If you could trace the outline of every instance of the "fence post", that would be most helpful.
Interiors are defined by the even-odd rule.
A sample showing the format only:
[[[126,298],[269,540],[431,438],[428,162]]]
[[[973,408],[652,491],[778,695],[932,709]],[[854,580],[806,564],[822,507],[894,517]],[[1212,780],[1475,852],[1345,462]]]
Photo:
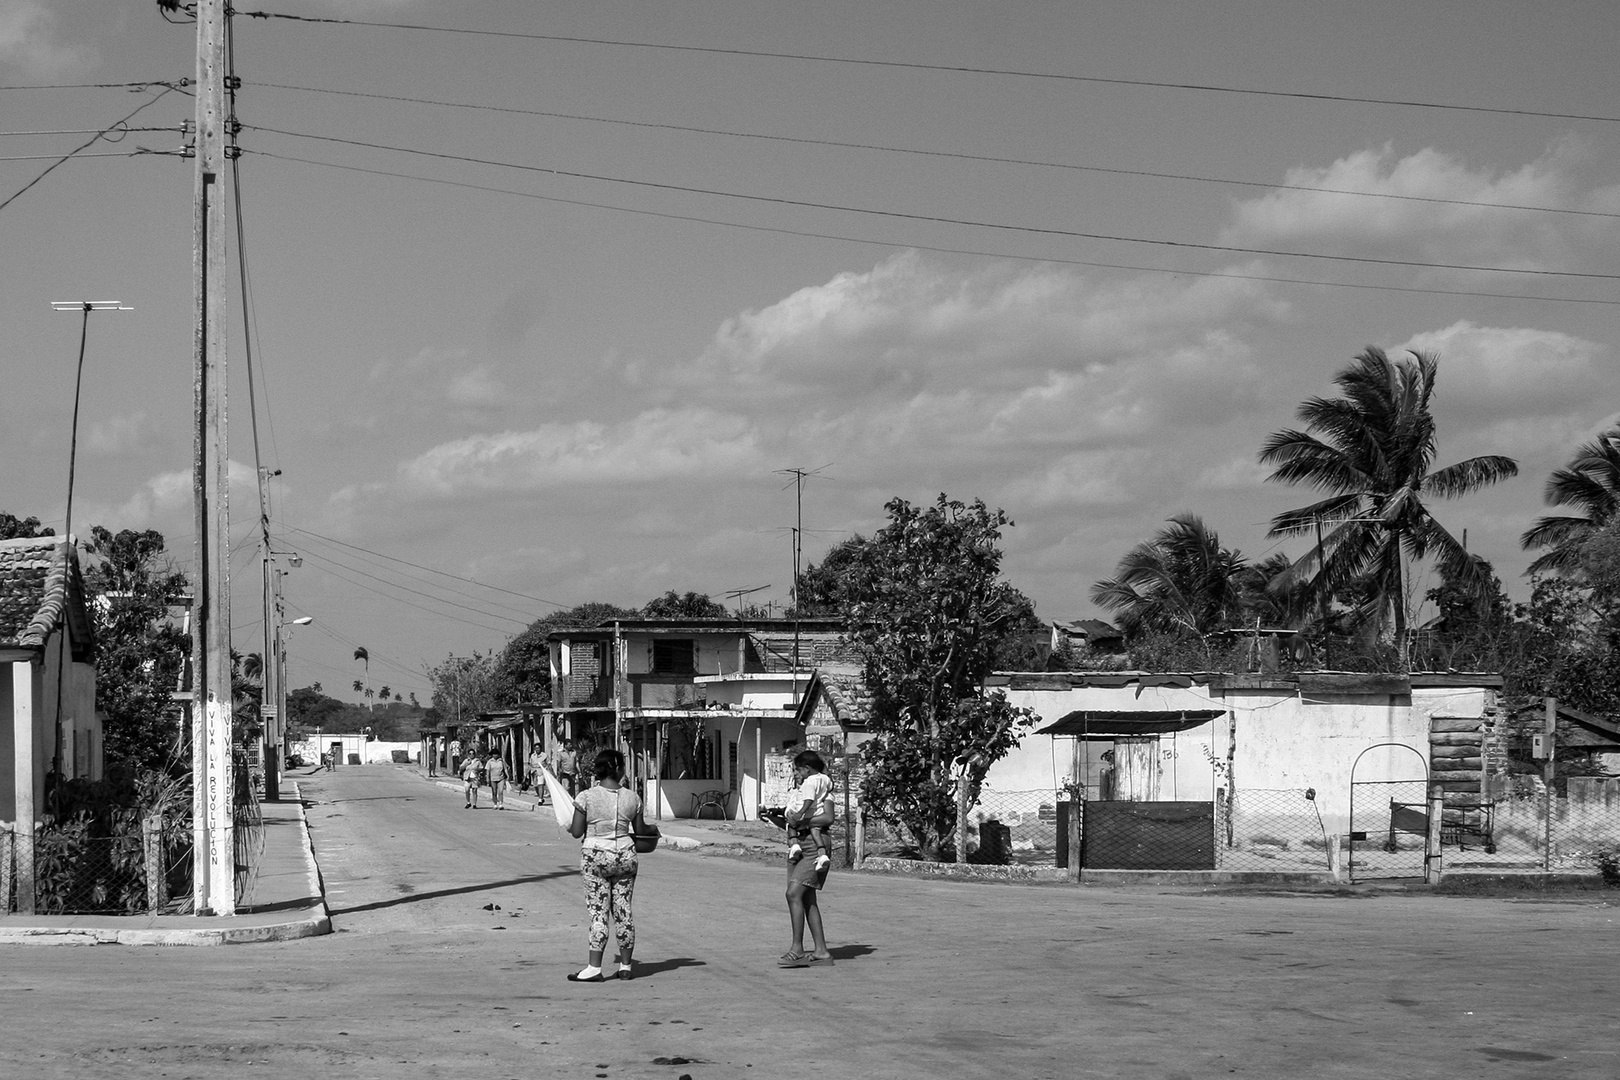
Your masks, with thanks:
[[[1429,794],[1425,863],[1425,878],[1430,885],[1440,884],[1443,876],[1442,843],[1442,833],[1444,802],[1442,790],[1437,784]]]
[[[967,815],[968,801],[967,796],[968,782],[965,774],[958,779],[956,795],[955,861],[958,865],[967,863]]]
[[[1330,877],[1336,882],[1344,881],[1344,877],[1340,834],[1329,834],[1326,838],[1328,866]]]
[[[143,817],[141,822],[143,857],[146,881],[147,910],[151,914],[158,914],[167,901],[166,888],[166,869],[163,856],[162,831],[163,819],[161,815],[149,815]]]
[[[863,803],[857,802],[855,806],[855,824],[854,828],[855,838],[854,867],[858,868],[864,863],[866,856],[865,817]]]
[[[9,823],[0,823],[0,916],[10,913],[13,856],[15,844],[13,831]]]
[[[1068,880],[1077,883],[1081,880],[1081,848],[1083,801],[1074,798],[1070,801],[1067,824],[1068,861],[1066,866]]]

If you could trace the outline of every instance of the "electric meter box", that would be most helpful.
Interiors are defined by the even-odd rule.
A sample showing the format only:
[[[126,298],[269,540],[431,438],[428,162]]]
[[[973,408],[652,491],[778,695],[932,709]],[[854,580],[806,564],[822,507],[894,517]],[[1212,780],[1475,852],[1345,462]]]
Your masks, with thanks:
[[[1545,733],[1537,733],[1532,735],[1532,757],[1544,760],[1550,756],[1552,741],[1551,736]]]

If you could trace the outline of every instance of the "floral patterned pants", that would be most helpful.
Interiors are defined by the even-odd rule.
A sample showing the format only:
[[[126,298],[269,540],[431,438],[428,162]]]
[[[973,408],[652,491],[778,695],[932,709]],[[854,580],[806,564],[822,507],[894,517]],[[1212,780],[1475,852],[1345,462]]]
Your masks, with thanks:
[[[632,900],[638,865],[634,849],[616,850],[582,849],[582,870],[587,910],[590,922],[589,949],[594,952],[605,950],[608,935],[607,925],[610,912],[620,950],[632,950],[635,943],[635,931],[632,910]]]

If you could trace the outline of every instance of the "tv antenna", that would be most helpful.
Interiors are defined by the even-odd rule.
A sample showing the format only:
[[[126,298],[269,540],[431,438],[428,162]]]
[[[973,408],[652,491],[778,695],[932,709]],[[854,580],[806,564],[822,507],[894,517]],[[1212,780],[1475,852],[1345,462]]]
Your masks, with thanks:
[[[773,587],[770,584],[763,586],[725,591],[724,596],[729,599],[733,599],[736,603],[738,617],[741,618],[741,600],[744,596]]]

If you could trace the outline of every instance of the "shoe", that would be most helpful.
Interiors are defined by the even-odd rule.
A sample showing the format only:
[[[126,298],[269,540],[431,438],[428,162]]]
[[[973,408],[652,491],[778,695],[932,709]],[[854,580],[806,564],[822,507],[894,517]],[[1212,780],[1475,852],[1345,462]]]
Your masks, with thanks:
[[[818,958],[813,956],[809,957],[810,963],[806,966],[816,967],[825,966],[829,967],[834,965],[834,958],[830,955],[823,958]]]
[[[830,867],[830,856],[824,853],[819,855],[815,862],[814,867],[817,873],[825,873]]]
[[[629,965],[621,964],[617,972],[617,978],[622,981],[628,981],[632,979],[632,970]]]
[[[802,848],[797,844],[792,844],[788,851],[788,860],[790,864],[798,862],[803,856]]]
[[[808,954],[795,952],[791,950],[778,959],[778,967],[785,968],[799,968],[812,966],[814,959]]]
[[[472,803],[464,803],[464,808],[471,808]]]
[[[602,971],[598,970],[594,975],[586,976],[581,972],[571,973],[567,975],[567,981],[583,983],[601,983],[606,980]]]

